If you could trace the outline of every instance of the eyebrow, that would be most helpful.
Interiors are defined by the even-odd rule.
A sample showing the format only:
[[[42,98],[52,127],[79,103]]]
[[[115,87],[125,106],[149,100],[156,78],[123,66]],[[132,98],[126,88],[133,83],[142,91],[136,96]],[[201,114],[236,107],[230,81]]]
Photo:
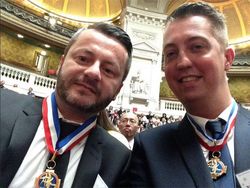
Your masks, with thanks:
[[[163,53],[164,52],[169,48],[173,48],[177,46],[173,43],[168,43],[170,44],[165,45],[163,49]]]
[[[184,43],[187,43],[197,40],[207,41],[206,42],[208,41],[207,38],[206,38],[202,36],[193,36],[191,37],[186,40],[184,40]],[[163,52],[167,50],[167,48],[173,48],[177,46],[173,43],[169,43],[165,45],[163,49]]]

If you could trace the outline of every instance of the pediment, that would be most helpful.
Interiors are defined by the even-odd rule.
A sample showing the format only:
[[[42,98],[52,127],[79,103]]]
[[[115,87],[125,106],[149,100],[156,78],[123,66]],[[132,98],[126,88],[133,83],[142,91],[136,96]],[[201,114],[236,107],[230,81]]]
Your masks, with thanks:
[[[140,42],[133,45],[134,50],[135,49],[145,51],[153,52],[157,52],[157,50],[151,45],[146,42]]]

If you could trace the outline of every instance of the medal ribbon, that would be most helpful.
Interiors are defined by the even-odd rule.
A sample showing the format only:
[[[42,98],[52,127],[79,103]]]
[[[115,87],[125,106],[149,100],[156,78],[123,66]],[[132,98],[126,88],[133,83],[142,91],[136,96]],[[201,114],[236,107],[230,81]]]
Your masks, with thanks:
[[[217,140],[214,140],[211,136],[207,135],[199,125],[195,122],[191,116],[187,116],[192,126],[193,126],[198,137],[199,143],[208,150],[211,151],[218,151],[222,149],[223,147],[227,142],[229,136],[235,124],[238,107],[236,102],[233,99],[233,105],[229,116],[223,132],[222,132]]]
[[[58,114],[58,110],[55,97],[55,93],[53,92],[52,94],[43,100],[42,112],[43,116],[43,120],[45,135],[45,137],[48,149],[51,153],[55,153],[58,155],[60,155],[67,151],[71,150],[71,149],[87,136],[96,125],[97,117],[93,116],[85,121],[83,124],[79,125],[79,127],[74,131],[63,139],[59,141],[58,140],[60,133],[61,130],[60,125]]]

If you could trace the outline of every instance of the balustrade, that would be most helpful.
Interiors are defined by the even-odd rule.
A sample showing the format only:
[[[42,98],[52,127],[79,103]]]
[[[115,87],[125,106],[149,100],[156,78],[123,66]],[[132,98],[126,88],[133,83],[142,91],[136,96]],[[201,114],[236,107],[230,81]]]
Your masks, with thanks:
[[[4,64],[1,61],[0,68],[1,74],[1,78],[5,83],[5,87],[13,90],[23,94],[27,94],[30,87],[31,88],[32,88],[35,95],[39,97],[45,97],[47,96],[55,89],[56,85],[56,79],[49,78],[41,75],[30,72],[23,70]]]

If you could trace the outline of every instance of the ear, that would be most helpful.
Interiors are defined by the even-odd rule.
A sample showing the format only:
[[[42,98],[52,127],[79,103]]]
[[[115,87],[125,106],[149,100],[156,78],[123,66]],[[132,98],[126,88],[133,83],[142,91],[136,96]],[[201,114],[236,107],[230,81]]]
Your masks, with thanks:
[[[59,71],[61,68],[64,62],[65,58],[65,57],[66,56],[62,55],[57,69],[56,75],[58,75]]]
[[[235,56],[235,52],[233,48],[232,47],[228,47],[225,52],[225,59],[226,57],[225,66],[225,71],[228,71],[231,67],[233,63]]]
[[[117,98],[116,97],[119,93],[123,85],[123,83],[121,83],[116,92],[112,99],[113,101]]]

